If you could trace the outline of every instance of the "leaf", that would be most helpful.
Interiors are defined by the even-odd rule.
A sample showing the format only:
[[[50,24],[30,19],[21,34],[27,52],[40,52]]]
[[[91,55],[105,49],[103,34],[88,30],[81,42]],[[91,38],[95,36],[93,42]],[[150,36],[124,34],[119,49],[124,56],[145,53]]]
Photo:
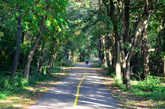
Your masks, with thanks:
[[[64,21],[61,17],[60,20],[62,23]]]
[[[54,23],[57,24],[58,24],[57,20],[55,19],[53,19]]]
[[[34,14],[33,17],[34,21],[36,18],[36,16]]]
[[[50,20],[46,20],[45,25],[50,26],[51,26],[51,21]]]

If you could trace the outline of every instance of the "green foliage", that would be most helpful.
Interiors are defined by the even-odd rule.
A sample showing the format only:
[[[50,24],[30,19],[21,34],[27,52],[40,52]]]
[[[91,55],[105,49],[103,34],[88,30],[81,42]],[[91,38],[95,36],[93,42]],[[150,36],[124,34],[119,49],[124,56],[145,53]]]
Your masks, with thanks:
[[[29,83],[24,79],[21,73],[22,72],[16,72],[12,78],[10,76],[4,76],[5,75],[8,73],[6,72],[2,72],[3,76],[2,76],[0,76],[1,80],[0,78],[0,99],[4,99],[9,96],[15,94],[22,93],[24,90],[26,88],[33,85],[37,84],[39,81],[43,81],[50,80],[50,78],[56,76],[51,74],[50,75],[46,74],[45,75],[38,73],[34,72],[36,73],[30,73]],[[60,72],[60,67],[56,67],[56,68],[51,69],[51,72],[55,73],[56,72]]]
[[[90,67],[93,68],[101,68],[102,64],[101,61],[95,61],[91,63]]]
[[[120,82],[118,82],[120,81],[115,79],[114,81],[114,85],[116,85],[120,89],[124,91],[126,91],[133,94],[138,96],[138,97],[146,99],[159,100],[165,100],[165,88],[161,83],[160,79],[158,77],[154,76],[152,76],[148,75],[145,79],[144,81],[137,81],[135,82],[131,81],[131,86],[132,86],[130,91],[126,90],[126,89],[125,85]]]
[[[120,86],[121,83],[122,85],[121,79],[114,78],[113,84],[116,86]]]
[[[9,88],[10,87],[9,78],[11,77],[5,76],[7,77],[3,77],[0,82],[1,84],[2,89],[4,87],[5,88]]]
[[[0,90],[0,99],[3,99],[12,94],[12,92],[8,91],[6,91]]]
[[[29,84],[37,84],[39,80],[40,81],[43,81],[47,79],[48,76],[49,78],[49,75],[47,74],[43,75],[39,73],[31,73],[29,79]]]
[[[25,87],[27,85],[27,81],[23,78],[21,74],[17,73],[12,77],[8,76],[3,75],[5,76],[0,76],[1,77],[0,82],[0,88],[5,88],[10,89],[14,87]]]
[[[140,81],[138,84],[139,88],[142,88],[140,89],[144,91],[147,90],[153,91],[156,89],[154,88],[161,87],[162,86],[161,82],[158,77],[154,76],[147,75],[147,76],[144,81]]]
[[[74,62],[70,60],[67,60],[64,65],[66,67],[72,67],[76,65],[77,63],[78,62]]]

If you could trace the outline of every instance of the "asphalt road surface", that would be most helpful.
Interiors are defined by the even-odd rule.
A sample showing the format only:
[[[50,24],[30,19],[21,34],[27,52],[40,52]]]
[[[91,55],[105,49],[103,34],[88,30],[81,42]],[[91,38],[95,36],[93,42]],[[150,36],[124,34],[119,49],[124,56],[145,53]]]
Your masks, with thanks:
[[[89,67],[89,65],[86,65],[84,61],[83,63],[80,63],[74,67],[73,68],[72,72],[69,76],[57,83],[34,104],[27,109],[121,109],[121,107],[119,106],[117,101],[104,86],[102,81],[102,77],[98,76],[97,72]],[[77,91],[78,89],[79,87],[79,92]],[[77,101],[76,99],[76,94],[77,96]],[[85,74],[84,72],[85,70]],[[81,81],[81,85],[80,83]]]

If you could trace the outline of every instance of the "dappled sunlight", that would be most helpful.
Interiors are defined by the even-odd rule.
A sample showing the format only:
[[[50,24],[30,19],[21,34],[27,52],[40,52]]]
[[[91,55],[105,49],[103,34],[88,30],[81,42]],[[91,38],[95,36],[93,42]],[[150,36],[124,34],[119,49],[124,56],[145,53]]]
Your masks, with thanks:
[[[66,73],[62,73],[58,72],[59,73],[51,73],[54,75],[66,75]]]
[[[84,75],[85,75],[85,77],[82,82],[79,88],[79,94],[77,104],[77,109],[81,109],[80,108],[84,109],[83,107],[94,109],[93,108],[111,108],[115,107],[119,108],[116,101],[111,100],[114,99],[110,94],[110,93],[105,87],[103,82],[102,81],[103,78],[98,75],[96,70],[93,70],[96,68],[89,68],[89,65],[87,65],[83,62],[73,67],[72,68],[72,73],[66,78],[61,81],[57,82],[48,92],[44,94],[42,98],[37,101],[39,102],[37,102],[30,107],[29,109],[34,109],[34,108],[38,109],[51,108],[55,107],[58,109],[67,107],[67,109],[72,109],[73,107],[74,101],[76,97],[77,88]],[[104,79],[110,80],[112,79],[105,78]],[[110,105],[109,102],[109,101],[111,101]]]
[[[1,103],[9,108],[17,108],[17,109],[21,108],[21,109],[26,107],[27,108],[26,104],[27,105],[26,103],[31,101],[31,99],[27,99],[20,95],[21,96],[11,96],[7,97],[3,102],[1,99],[0,103]]]
[[[53,75],[48,78],[51,78],[45,81],[38,81],[37,84],[33,85],[30,85],[27,87],[20,88],[20,90],[23,90],[19,92],[21,93],[18,93],[18,92],[12,95],[8,96],[3,100],[5,101],[0,101],[0,105],[2,102],[3,107],[6,108],[26,109],[32,104],[33,104],[42,96],[54,85],[55,85],[56,82],[70,74],[71,69],[65,69],[63,73],[54,73],[50,75]],[[17,90],[19,90],[18,88]]]
[[[23,107],[25,105],[17,104],[12,106],[16,108],[17,107],[18,108],[19,107]]]
[[[0,100],[0,103],[12,103],[13,101],[9,99],[5,100]]]
[[[87,104],[91,106],[92,107],[98,108],[99,107],[97,106],[102,107],[102,106],[107,108],[110,107],[114,107],[109,105],[104,104],[97,102],[99,103],[87,101],[80,100],[81,103]],[[96,101],[98,101],[97,98]],[[79,107],[78,105],[77,107]]]
[[[89,68],[85,67],[81,66],[83,67],[72,67],[72,69],[76,69],[81,70],[79,69],[86,70],[103,70],[100,68]]]

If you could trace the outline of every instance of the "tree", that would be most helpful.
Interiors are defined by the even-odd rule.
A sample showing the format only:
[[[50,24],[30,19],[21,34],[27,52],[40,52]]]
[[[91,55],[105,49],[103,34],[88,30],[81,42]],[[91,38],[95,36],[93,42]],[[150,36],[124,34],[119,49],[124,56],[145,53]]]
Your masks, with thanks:
[[[122,33],[119,32],[121,31],[119,31],[117,22],[120,22],[121,17],[119,16],[122,16],[122,12],[120,10],[120,6],[121,8],[120,4],[118,5],[114,5],[115,2],[111,0],[107,1],[103,0],[104,4],[106,7],[109,14],[107,15],[110,17],[114,27],[114,29],[116,41],[119,41],[121,52],[122,50],[122,58],[123,68],[126,68],[126,86],[129,91],[130,87],[130,61],[135,47],[138,35],[139,35],[144,28],[148,29],[147,28],[147,27],[149,20],[150,14],[151,12],[152,13],[156,5],[157,1],[155,1],[153,6],[150,11],[149,8],[149,6],[148,1],[145,1],[145,5],[144,12],[146,12],[142,14],[141,17],[139,17],[136,23],[136,26],[134,26],[133,31],[132,38],[133,40],[129,51],[126,54],[123,48],[123,44],[125,44],[121,37]],[[117,10],[118,8],[118,17],[119,15],[118,19],[116,18],[115,17],[115,11],[116,13],[115,9]],[[143,21],[142,19],[144,16],[145,14],[146,16]],[[130,1],[125,1],[128,2],[127,4],[126,2],[125,4],[129,5],[129,2]],[[125,12],[126,13],[128,13],[126,12],[130,10],[129,9]],[[129,18],[125,18],[127,19],[127,23]],[[127,29],[129,27],[128,25]],[[126,66],[126,67],[123,66],[127,65]],[[149,11],[150,13],[148,13]],[[124,69],[123,71],[125,71]]]
[[[41,14],[40,18],[41,17],[40,29],[38,34],[29,53],[26,64],[24,71],[24,79],[25,77],[28,81],[30,67],[32,59],[36,49],[39,42],[42,37],[42,35],[44,31],[45,24],[46,22],[46,24],[50,29],[51,27],[51,20],[54,21],[54,24],[57,24],[57,20],[54,18],[53,20],[53,16],[48,13],[49,8],[50,9],[53,9],[53,7],[57,8],[58,11],[56,11],[58,12],[53,14],[57,15],[60,11],[61,13],[65,12],[64,9],[65,11],[65,7],[67,2],[64,0],[63,1],[59,1],[59,4],[63,2],[63,4],[62,5],[58,5],[54,0],[54,2],[52,1],[49,3],[48,1],[44,2],[41,4],[38,5],[39,9],[40,9],[43,7],[41,6],[40,5],[44,5],[46,8],[46,9],[41,11],[40,16]],[[59,30],[61,30],[59,26],[58,25],[55,27]],[[35,16],[32,17],[35,19]],[[47,21],[46,18],[46,17],[48,17]],[[47,14],[46,12],[47,10]],[[61,20],[63,20],[62,18]]]
[[[15,56],[13,63],[11,75],[11,78],[15,72],[17,68],[18,61],[20,52],[20,48],[21,34],[21,10],[22,9],[18,8],[18,12],[19,14],[17,24],[17,45],[16,49]]]

